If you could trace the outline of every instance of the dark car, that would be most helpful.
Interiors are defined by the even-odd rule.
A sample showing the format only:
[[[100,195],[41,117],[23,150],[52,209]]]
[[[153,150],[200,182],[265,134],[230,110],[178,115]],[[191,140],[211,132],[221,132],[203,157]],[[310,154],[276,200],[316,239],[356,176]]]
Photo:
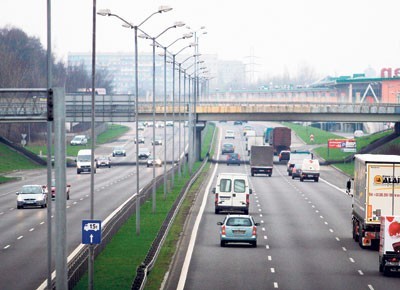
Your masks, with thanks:
[[[237,125],[241,125],[244,123],[241,121],[234,121],[234,123],[232,124]]]
[[[228,166],[232,164],[239,165],[239,167],[241,162],[240,159],[240,155],[237,153],[230,153],[229,155],[228,153],[227,160],[227,164]]]
[[[234,145],[230,143],[224,143],[222,146],[222,154],[229,153],[234,153],[235,149]]]
[[[302,164],[294,164],[292,168],[292,172],[291,173],[292,179],[299,178],[299,180],[301,176],[301,172]]]
[[[279,162],[286,162],[290,160],[290,151],[288,150],[284,150],[280,152],[279,155]]]

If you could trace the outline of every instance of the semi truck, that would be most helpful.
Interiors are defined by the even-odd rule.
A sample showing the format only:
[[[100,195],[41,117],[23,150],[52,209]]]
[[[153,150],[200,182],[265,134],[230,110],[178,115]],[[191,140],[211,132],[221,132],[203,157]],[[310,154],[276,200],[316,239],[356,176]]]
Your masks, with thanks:
[[[354,164],[354,181],[352,211],[352,229],[353,239],[358,242],[361,248],[372,247],[376,248],[379,243],[381,220],[381,216],[387,216],[400,215],[400,156],[394,155],[356,154]]]
[[[281,151],[286,150],[290,150],[291,142],[291,129],[286,127],[275,127],[270,134],[269,143],[273,148],[274,152],[274,155],[278,155]]]
[[[264,145],[264,137],[262,136],[247,136],[246,149],[248,153],[249,157],[251,152],[251,147],[254,146]]]
[[[265,174],[271,177],[273,169],[273,147],[269,146],[260,146],[254,145],[251,147],[250,164],[251,176],[254,176],[256,174]]]
[[[400,273],[400,216],[382,216],[381,219],[380,235],[379,252],[379,271],[386,275],[393,273]]]

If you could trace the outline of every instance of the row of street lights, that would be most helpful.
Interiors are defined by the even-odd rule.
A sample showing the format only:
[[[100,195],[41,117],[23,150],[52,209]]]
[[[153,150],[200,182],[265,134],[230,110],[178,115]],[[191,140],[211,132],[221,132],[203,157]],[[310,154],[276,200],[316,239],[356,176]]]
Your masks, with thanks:
[[[155,99],[156,95],[155,88],[155,50],[156,46],[163,49],[164,65],[164,198],[166,198],[168,186],[167,185],[167,140],[166,136],[167,110],[167,57],[168,49],[179,40],[194,37],[192,33],[183,35],[167,46],[163,46],[157,42],[158,38],[172,28],[184,27],[184,22],[177,22],[170,26],[153,38],[139,28],[140,26],[156,14],[171,11],[172,8],[165,6],[161,6],[157,11],[153,13],[138,25],[134,25],[107,9],[98,11],[97,14],[103,16],[113,16],[119,19],[123,22],[123,26],[129,28],[134,29],[135,49],[135,100],[136,122],[136,140],[139,141],[138,130],[139,99],[138,92],[138,48],[137,43],[138,37],[148,39],[152,40],[153,52],[153,107],[153,152],[152,157],[155,158]],[[180,91],[181,73],[183,72],[185,76],[184,87],[184,103],[186,104],[185,92],[186,76],[189,81],[189,105],[190,103],[190,80],[198,82],[196,65],[201,62],[197,61],[199,55],[197,47],[199,38],[195,36],[195,43],[187,45],[174,54],[170,53],[172,57],[172,116],[173,120],[172,145],[172,169],[171,184],[174,185],[175,172],[175,135],[175,82],[176,56],[189,47],[194,47],[196,51],[195,53],[178,64],[179,70],[179,151],[178,162],[181,158],[181,115]],[[136,213],[136,233],[140,235],[140,216],[139,171],[138,153],[139,151],[139,142],[136,142],[136,179],[137,186],[136,190],[137,194]],[[156,194],[155,171],[155,166],[153,166],[152,194],[153,208],[154,213],[156,209]],[[194,141],[192,139],[193,145],[189,146],[189,168],[191,173],[193,161],[196,155],[193,151],[195,150]],[[191,124],[190,131],[194,138],[196,129],[189,111],[189,119],[188,124]],[[182,64],[192,58],[195,60],[193,64],[185,69],[182,69]],[[195,69],[193,73],[194,77],[185,73],[192,65],[195,65]],[[198,85],[193,84],[193,95],[196,96],[196,89]],[[180,161],[178,166],[179,176],[181,176],[181,170]],[[184,131],[184,148],[186,143]],[[143,33],[138,36],[138,30]],[[183,151],[186,152],[186,147]],[[193,33],[196,36],[196,32]]]

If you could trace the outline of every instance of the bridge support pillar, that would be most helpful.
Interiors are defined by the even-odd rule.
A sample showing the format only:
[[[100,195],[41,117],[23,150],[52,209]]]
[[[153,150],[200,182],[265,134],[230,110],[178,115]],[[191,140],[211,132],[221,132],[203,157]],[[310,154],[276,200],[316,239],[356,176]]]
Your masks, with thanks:
[[[400,135],[400,122],[396,122],[394,126],[394,132],[398,135]]]
[[[196,136],[195,153],[196,153],[195,160],[197,161],[201,160],[201,152],[202,134],[202,130],[205,128],[206,122],[198,122],[196,125],[196,133],[195,131]]]

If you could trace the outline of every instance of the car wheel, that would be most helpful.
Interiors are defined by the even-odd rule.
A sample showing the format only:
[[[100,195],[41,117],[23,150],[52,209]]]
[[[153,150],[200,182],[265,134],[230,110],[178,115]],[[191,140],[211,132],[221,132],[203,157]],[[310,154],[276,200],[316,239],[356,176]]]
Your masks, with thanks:
[[[300,182],[303,182],[305,180],[302,178],[300,178]]]
[[[292,179],[296,179],[295,178],[292,174]]]
[[[227,163],[227,166],[229,166],[229,163]]]
[[[247,208],[245,211],[244,209],[244,214],[247,215],[249,214],[249,210]]]
[[[227,246],[226,245],[226,242],[221,240],[220,242],[220,246],[223,247]]]
[[[215,214],[219,214],[219,209],[215,208]]]
[[[17,209],[19,209],[24,208],[22,206],[18,206],[17,204]]]

